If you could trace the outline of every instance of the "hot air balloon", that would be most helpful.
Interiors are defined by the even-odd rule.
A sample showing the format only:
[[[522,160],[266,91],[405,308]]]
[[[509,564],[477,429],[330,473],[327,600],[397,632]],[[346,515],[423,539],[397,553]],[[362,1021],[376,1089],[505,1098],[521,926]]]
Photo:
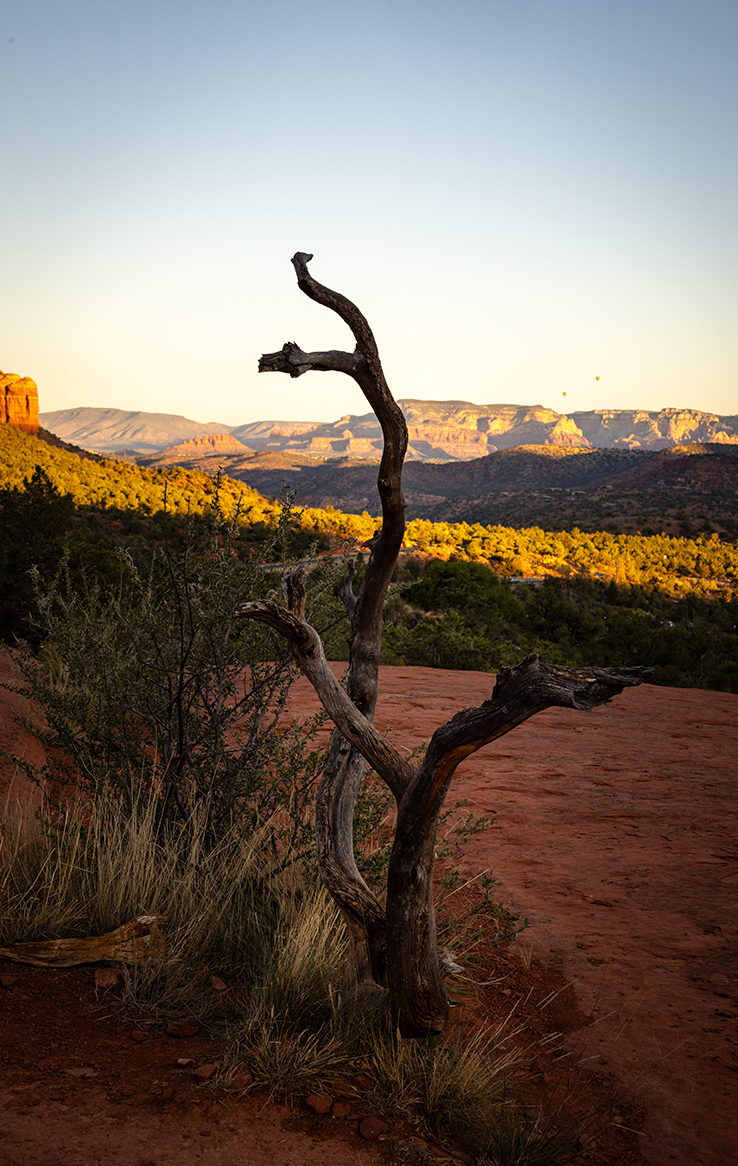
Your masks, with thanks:
[[[596,381],[599,381],[601,379],[600,376],[596,376]]]
[[[567,396],[567,392],[563,392],[562,396],[563,395],[565,397]]]

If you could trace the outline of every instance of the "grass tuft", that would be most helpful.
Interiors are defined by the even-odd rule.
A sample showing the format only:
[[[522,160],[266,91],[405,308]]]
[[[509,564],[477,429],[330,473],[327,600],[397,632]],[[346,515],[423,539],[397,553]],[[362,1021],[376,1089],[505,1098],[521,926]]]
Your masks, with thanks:
[[[493,1120],[526,1055],[516,1038],[521,1030],[508,1018],[492,1032],[478,1032],[470,1037],[457,1036],[453,1041],[435,1037],[422,1040],[404,1040],[397,1034],[375,1033],[370,1061],[371,1071],[376,1081],[375,1096],[384,1109],[412,1116],[419,1115],[433,1132],[441,1137],[464,1131],[480,1130],[488,1120]]]
[[[160,833],[155,797],[126,811],[110,800],[101,799],[84,821],[72,810],[23,824],[6,817],[0,825],[0,943],[101,935],[142,914],[168,914],[163,952],[135,968],[128,981],[127,1005],[157,1016],[196,1014],[204,1021],[217,1014],[223,1002],[210,986],[213,974],[240,991],[275,977],[285,983],[289,978],[280,968],[278,952],[286,950],[289,931],[311,933],[303,917],[317,915],[312,934],[316,961],[321,961],[323,937],[335,946],[336,938],[310,898],[301,908],[294,893],[282,892],[263,861],[259,835],[249,837],[232,828],[211,850],[201,850],[198,832],[173,828]],[[296,967],[292,977],[296,982],[301,972]]]
[[[441,1139],[459,1138],[490,1166],[562,1166],[579,1156],[578,1129],[513,1101],[527,1056],[520,1026],[511,1014],[491,1032],[403,1041],[391,1028],[385,1011],[352,1011],[341,999],[339,986],[347,953],[346,932],[335,904],[304,870],[279,871],[266,863],[262,834],[247,836],[234,827],[206,851],[201,845],[202,831],[162,824],[155,797],[127,806],[103,797],[83,816],[78,808],[33,818],[8,811],[0,822],[0,943],[100,935],[143,913],[167,915],[164,947],[130,971],[120,1000],[124,1015],[161,1021],[187,1016],[231,1038],[222,1083],[238,1088],[238,1073],[245,1063],[255,1086],[273,1097],[330,1089],[331,1079],[364,1073],[375,1083],[365,1102],[378,1113],[400,1114],[421,1123]]]
[[[237,1065],[245,1060],[252,1075],[254,1087],[266,1089],[270,1098],[320,1090],[333,1078],[346,1071],[347,1063],[346,1051],[342,1043],[331,1036],[328,1030],[320,1032],[296,1031],[294,1027],[281,1025],[273,1015],[249,1027],[248,1034],[233,1043],[228,1060],[228,1065]]]

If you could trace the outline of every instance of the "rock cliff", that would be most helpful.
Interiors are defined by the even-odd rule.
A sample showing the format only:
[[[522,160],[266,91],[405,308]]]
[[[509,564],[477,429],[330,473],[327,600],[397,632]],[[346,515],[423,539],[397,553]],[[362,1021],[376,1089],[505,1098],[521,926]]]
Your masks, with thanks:
[[[689,443],[738,444],[738,418],[734,416],[721,416],[692,409],[676,409],[669,408],[656,412],[633,410],[596,410],[571,414],[587,443],[600,448],[615,447],[662,449],[679,444]]]
[[[20,377],[18,374],[0,372],[0,422],[12,425],[28,433],[36,434],[39,427],[38,389],[35,382],[29,377]]]
[[[185,441],[165,448],[160,455],[160,465],[169,460],[176,464],[183,459],[218,457],[224,455],[243,455],[252,452],[247,446],[229,433],[197,436]]]
[[[563,414],[539,405],[494,404],[478,405],[460,400],[434,401],[399,399],[409,430],[408,461],[468,461],[510,448],[531,445],[565,448],[610,448],[657,450],[683,443],[738,444],[738,416],[720,416],[694,409],[630,410],[594,410]],[[326,459],[345,458],[380,459],[382,451],[382,435],[375,414],[346,415],[333,422],[261,421],[230,427],[215,423],[202,424],[177,416],[107,409],[80,408],[41,415],[41,423],[61,438],[89,449],[115,451],[126,448],[150,457],[195,438],[215,438],[215,446],[187,446],[187,458],[236,454],[246,448],[260,452],[278,452]],[[225,447],[229,437],[242,445]]]
[[[409,439],[408,460],[429,461],[467,461],[513,447],[532,445],[659,450],[676,444],[700,442],[738,444],[738,416],[721,416],[692,409],[634,410],[596,410],[565,415],[544,407],[501,404],[476,405],[465,401],[431,401],[400,399],[400,405],[406,417]],[[241,427],[235,432],[253,449],[308,454],[324,458],[349,457],[380,458],[382,449],[381,431],[373,414],[345,416],[333,423],[300,424],[262,423]]]

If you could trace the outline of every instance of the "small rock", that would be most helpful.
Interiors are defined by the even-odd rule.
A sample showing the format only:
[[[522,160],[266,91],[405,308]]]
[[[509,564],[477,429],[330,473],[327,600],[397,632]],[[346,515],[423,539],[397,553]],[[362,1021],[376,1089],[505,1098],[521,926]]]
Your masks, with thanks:
[[[333,1105],[333,1115],[335,1118],[342,1119],[348,1118],[352,1113],[353,1108],[350,1102],[336,1100]]]
[[[112,968],[100,968],[95,971],[95,987],[102,990],[119,990],[125,986],[125,975],[120,969]]]
[[[0,986],[5,989],[12,988],[20,979],[20,975],[7,973],[0,975]]]
[[[218,1072],[219,1064],[213,1063],[208,1063],[195,1068],[192,1075],[202,1081],[208,1081]]]
[[[66,1075],[78,1078],[93,1078],[98,1076],[98,1071],[90,1067],[75,1068],[64,1069]]]
[[[183,1068],[188,1068],[194,1066],[196,1062],[193,1058],[181,1057],[183,1058],[178,1058],[176,1063],[178,1067]]]
[[[360,1074],[353,1078],[353,1085],[359,1089],[366,1091],[372,1089],[374,1084],[373,1080],[364,1074]]]
[[[334,1078],[329,1083],[331,1090],[339,1096],[346,1098],[356,1098],[358,1091],[356,1085],[344,1079],[338,1078]]]
[[[253,1082],[253,1077],[251,1072],[244,1065],[235,1072],[232,1078],[233,1084],[241,1088],[249,1088]]]
[[[367,1140],[376,1140],[387,1131],[388,1127],[387,1123],[375,1117],[367,1117],[362,1120],[359,1129],[361,1135]]]
[[[130,1033],[130,1039],[135,1042],[139,1043],[145,1040],[147,1035],[143,1030],[135,1030]]]
[[[200,1030],[199,1026],[179,1021],[171,1021],[166,1030],[168,1036],[180,1038],[184,1038],[196,1036]]]
[[[212,975],[210,979],[211,987],[217,992],[222,993],[228,991],[228,987],[222,979],[216,975]]]
[[[324,1115],[331,1111],[333,1104],[333,1100],[328,1094],[314,1094],[306,1098],[306,1103],[317,1115]]]

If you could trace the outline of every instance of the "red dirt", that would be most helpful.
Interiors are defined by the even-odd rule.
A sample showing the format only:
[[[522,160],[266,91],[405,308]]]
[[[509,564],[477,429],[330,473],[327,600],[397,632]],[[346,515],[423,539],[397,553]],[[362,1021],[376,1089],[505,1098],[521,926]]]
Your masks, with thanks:
[[[163,1028],[124,1030],[117,1025],[115,1006],[106,1006],[104,992],[96,999],[93,968],[73,968],[62,972],[31,969],[1,961],[0,972],[17,976],[16,984],[1,992],[3,1041],[0,1059],[0,1163],[4,1166],[180,1166],[204,1162],[219,1166],[247,1163],[254,1166],[303,1166],[314,1163],[343,1166],[348,1156],[360,1166],[377,1164],[379,1147],[363,1143],[354,1120],[319,1119],[298,1101],[294,1112],[285,1105],[266,1105],[263,1096],[236,1100],[197,1085],[191,1067],[178,1067],[178,1059],[191,1059],[195,1065],[212,1062],[220,1050],[205,1034],[183,1039],[167,1036]]]
[[[626,691],[591,714],[550,708],[460,765],[449,800],[466,798],[476,814],[496,814],[496,826],[468,843],[460,868],[470,878],[493,866],[502,900],[532,924],[517,941],[519,951],[559,970],[574,987],[582,1011],[595,1022],[575,1035],[578,1055],[616,1081],[624,1096],[647,1112],[639,1149],[653,1165],[723,1166],[738,1159],[738,840],[736,833],[738,770],[738,695],[647,686]],[[461,708],[479,704],[491,694],[494,678],[485,673],[382,667],[377,727],[391,730],[395,747],[412,749]],[[306,681],[299,680],[292,707],[311,712],[314,701]]]
[[[738,695],[642,687],[589,714],[550,709],[462,765],[451,797],[466,797],[477,813],[497,813],[496,826],[467,845],[461,867],[470,879],[493,864],[503,902],[531,920],[511,960],[488,951],[486,1011],[498,1016],[519,999],[531,1026],[568,1031],[583,1101],[609,1110],[613,1124],[599,1134],[582,1161],[634,1166],[643,1161],[624,1127],[642,1128],[640,1150],[653,1165],[724,1166],[737,1158],[733,1116],[738,1109],[736,910],[735,771]],[[217,1059],[220,1048],[204,1035],[176,1040],[155,1027],[134,1041],[103,993],[94,994],[94,968],[42,971],[2,962],[0,974],[19,978],[0,992],[0,1166],[86,1166],[211,1163],[291,1166],[407,1160],[408,1129],[392,1125],[385,1142],[369,1144],[358,1133],[360,1111],[345,1118],[317,1117],[299,1100],[293,1110],[250,1097],[239,1102],[193,1083],[192,1070],[175,1064],[183,1056],[202,1064]],[[391,728],[395,745],[409,750],[457,710],[488,697],[494,680],[486,674],[383,667],[378,725]],[[10,719],[9,695],[0,687],[0,748],[17,753],[39,748]],[[309,685],[299,681],[291,705],[299,716],[316,707]],[[543,1021],[536,1002],[567,983]],[[12,769],[0,762],[0,777],[11,778]],[[551,1066],[543,1056],[540,1068],[548,1080]],[[75,1076],[68,1069],[87,1069],[91,1075]]]

